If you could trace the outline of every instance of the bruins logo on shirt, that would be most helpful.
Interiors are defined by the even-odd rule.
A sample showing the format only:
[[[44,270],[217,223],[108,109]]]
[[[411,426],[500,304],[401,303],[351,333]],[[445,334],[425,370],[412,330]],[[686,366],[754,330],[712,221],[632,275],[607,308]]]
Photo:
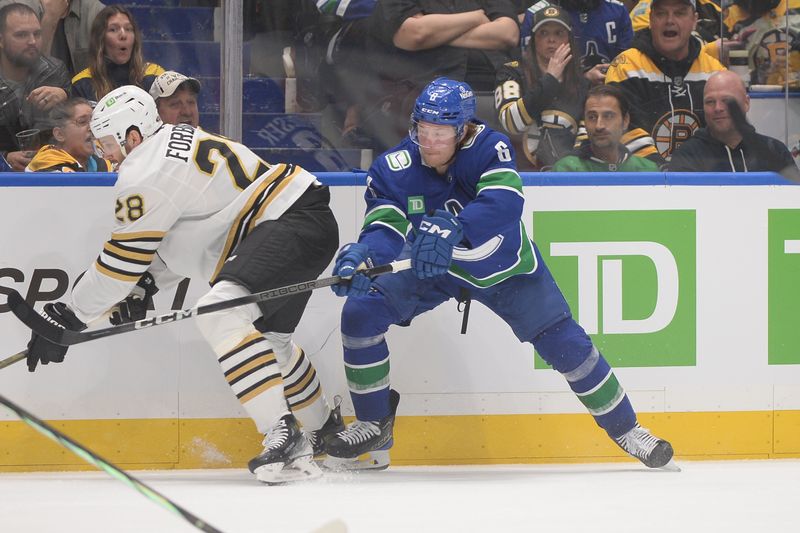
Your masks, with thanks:
[[[789,45],[786,34],[783,29],[776,29],[767,32],[762,36],[755,49],[753,60],[758,71],[758,83],[769,83],[777,80],[770,80],[770,76],[774,74],[776,70],[785,68],[788,52]],[[790,31],[790,40],[792,43],[800,41],[796,32]]]
[[[661,157],[668,160],[675,149],[691,137],[700,126],[700,120],[695,114],[688,110],[682,109],[676,109],[673,115],[670,111],[657,120],[652,131],[656,147]]]

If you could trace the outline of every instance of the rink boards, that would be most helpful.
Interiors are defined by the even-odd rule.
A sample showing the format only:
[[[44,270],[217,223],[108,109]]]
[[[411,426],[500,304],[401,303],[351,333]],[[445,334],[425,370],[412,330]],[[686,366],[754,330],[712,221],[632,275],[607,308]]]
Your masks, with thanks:
[[[800,188],[766,175],[749,175],[745,181],[731,175],[539,175],[525,176],[525,222],[577,317],[615,368],[643,423],[671,440],[679,456],[701,458],[800,457]],[[461,317],[453,301],[415,320],[413,327],[392,329],[387,337],[392,353],[392,385],[402,393],[392,460],[397,464],[439,464],[598,461],[622,459],[618,450],[596,427],[560,376],[541,362],[530,345],[518,343],[508,327],[479,304],[473,305],[467,335],[460,335]],[[22,363],[0,371],[0,392],[115,462],[128,466],[169,468],[240,466],[260,448],[260,439],[230,392],[192,320],[72,347],[66,362],[28,373]],[[31,176],[0,178],[0,211],[4,229],[0,237],[0,290],[10,286],[38,303],[59,298],[97,255],[113,221],[114,194],[108,178],[53,178],[41,183]],[[343,395],[346,414],[352,414],[342,367],[337,318],[343,301],[326,289],[315,292],[295,337],[315,363],[328,396]],[[81,468],[81,461],[30,431],[9,414],[0,413],[0,470]],[[355,239],[363,216],[363,175],[327,176],[342,243]],[[18,352],[27,343],[28,331],[0,304],[0,358]],[[192,306],[208,285],[193,280],[176,291],[161,291],[156,298],[158,312]]]

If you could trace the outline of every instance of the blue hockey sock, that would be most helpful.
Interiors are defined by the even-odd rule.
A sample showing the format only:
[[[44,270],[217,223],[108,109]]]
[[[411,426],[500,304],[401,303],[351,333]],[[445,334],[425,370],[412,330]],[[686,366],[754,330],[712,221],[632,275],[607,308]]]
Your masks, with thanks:
[[[370,338],[361,338],[349,337],[343,334],[345,372],[356,416],[361,421],[376,421],[384,418],[390,414],[389,393],[389,352],[388,347],[382,335]]]
[[[633,428],[636,423],[636,416],[628,398],[615,376],[609,364],[599,352],[581,326],[570,317],[546,329],[532,341],[537,350],[544,360],[565,377],[570,387],[596,420],[597,424],[613,438],[620,436]]]
[[[636,425],[636,415],[628,398],[610,366],[596,348],[592,346],[591,352],[584,362],[572,371],[563,374],[571,388],[595,419],[598,425],[602,428],[613,438],[619,437]]]

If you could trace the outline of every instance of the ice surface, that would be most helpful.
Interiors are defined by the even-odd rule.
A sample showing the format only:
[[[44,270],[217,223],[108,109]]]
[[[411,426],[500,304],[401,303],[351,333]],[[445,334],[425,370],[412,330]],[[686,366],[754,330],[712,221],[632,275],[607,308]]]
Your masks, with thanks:
[[[573,465],[421,467],[391,467],[387,472],[328,474],[320,480],[287,486],[261,486],[246,470],[143,471],[132,474],[226,533],[309,533],[329,520],[342,519],[352,533],[493,532],[664,532],[677,533],[800,532],[797,506],[800,494],[800,460],[720,461],[716,462],[678,461],[683,471],[679,473],[650,470],[636,463]],[[4,533],[35,533],[68,532],[94,533],[191,532],[196,529],[118,481],[98,472],[0,473],[0,531]]]

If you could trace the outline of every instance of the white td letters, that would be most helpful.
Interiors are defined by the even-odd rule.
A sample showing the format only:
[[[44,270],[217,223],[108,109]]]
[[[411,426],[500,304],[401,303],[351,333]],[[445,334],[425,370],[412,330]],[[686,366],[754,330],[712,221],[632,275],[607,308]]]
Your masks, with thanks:
[[[679,281],[676,261],[670,250],[660,243],[645,241],[625,242],[583,242],[551,243],[550,256],[576,256],[578,261],[578,298],[579,322],[589,334],[600,333],[599,306],[598,298],[600,287],[597,261],[601,261],[603,334],[639,334],[660,331],[670,324],[677,310]],[[643,256],[649,258],[655,266],[657,287],[655,306],[650,316],[642,319],[624,319],[622,311],[622,259],[602,259],[603,256]]]

